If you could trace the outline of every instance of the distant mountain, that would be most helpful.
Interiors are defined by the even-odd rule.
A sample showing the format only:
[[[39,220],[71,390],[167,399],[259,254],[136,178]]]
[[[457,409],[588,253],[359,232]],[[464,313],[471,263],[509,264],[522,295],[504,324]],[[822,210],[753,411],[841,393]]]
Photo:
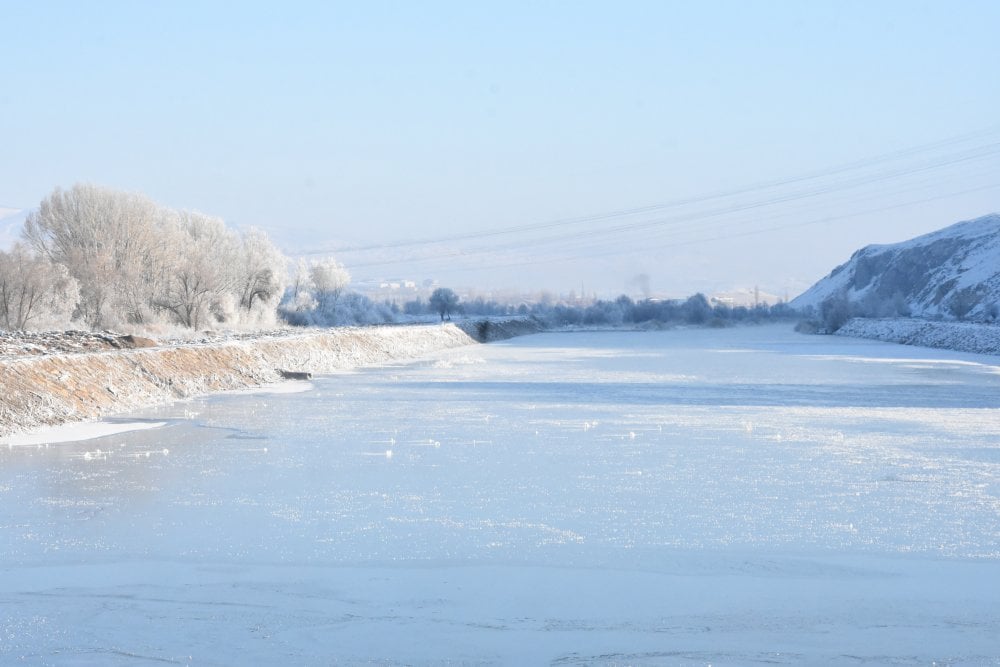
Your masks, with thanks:
[[[867,246],[854,253],[851,258],[790,303],[792,307],[802,309],[810,307],[820,311],[823,303],[847,302],[851,315],[872,316],[912,315],[916,316],[979,319],[996,319],[1000,308],[1000,214],[992,214],[975,219],[958,223],[937,231],[895,244]]]
[[[23,223],[30,211],[26,209],[22,210],[0,208],[0,250],[9,250],[15,243],[21,239],[21,232],[23,228]]]

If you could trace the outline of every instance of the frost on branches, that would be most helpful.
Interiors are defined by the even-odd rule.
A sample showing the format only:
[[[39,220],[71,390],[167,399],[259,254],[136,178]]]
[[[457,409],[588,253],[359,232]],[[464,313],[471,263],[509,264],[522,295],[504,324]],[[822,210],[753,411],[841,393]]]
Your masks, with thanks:
[[[251,230],[242,234],[227,227],[220,219],[196,212],[178,211],[161,206],[140,194],[123,192],[80,183],[67,190],[55,189],[26,220],[23,237],[28,245],[0,255],[0,274],[3,287],[0,322],[7,329],[65,326],[73,321],[95,329],[176,325],[195,329],[209,327],[274,326],[277,306],[284,293],[287,280],[287,260],[261,230]]]

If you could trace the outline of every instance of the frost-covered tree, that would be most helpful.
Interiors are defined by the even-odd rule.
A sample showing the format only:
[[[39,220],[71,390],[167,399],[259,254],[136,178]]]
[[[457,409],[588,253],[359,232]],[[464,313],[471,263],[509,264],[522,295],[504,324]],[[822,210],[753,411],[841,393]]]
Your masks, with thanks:
[[[0,327],[9,330],[21,330],[38,327],[63,327],[69,323],[79,298],[79,291],[77,283],[64,266],[52,262],[46,258],[31,254],[23,245],[17,243],[10,252],[0,251]]]
[[[171,254],[170,270],[154,300],[157,307],[171,314],[176,323],[193,328],[222,324],[231,325],[270,326],[274,324],[277,306],[283,294],[287,277],[287,260],[261,230],[252,229],[242,235],[227,227],[221,219],[196,212],[172,213],[170,228],[164,231],[164,237],[172,239],[171,246],[182,250]]]
[[[176,258],[163,292],[156,297],[156,305],[174,316],[176,322],[186,327],[195,328],[231,320],[238,267],[236,263],[241,253],[239,238],[220,219],[193,212],[182,212],[176,215],[172,232],[177,247],[185,249]]]
[[[459,298],[455,292],[448,288],[436,288],[429,298],[429,303],[432,309],[440,315],[441,321],[445,321],[446,315],[450,320],[450,314],[456,310],[459,302]]]
[[[287,259],[271,242],[265,233],[258,229],[251,229],[242,236],[234,280],[240,311],[240,318],[258,323],[273,323],[276,308],[284,292],[287,279]]]
[[[76,306],[79,319],[94,328],[167,322],[195,328],[220,323],[231,325],[271,325],[287,279],[287,261],[261,230],[250,230],[241,236],[218,219],[197,212],[179,212],[157,205],[144,196],[88,185],[76,185],[68,190],[56,189],[26,221],[24,236],[35,252],[67,270],[79,284],[80,297]]]
[[[684,317],[689,323],[696,324],[704,324],[712,317],[713,313],[712,309],[706,297],[701,293],[696,293],[688,298],[681,307]]]
[[[313,291],[313,295],[317,303],[317,310],[321,313],[329,315],[333,313],[340,295],[350,282],[350,275],[346,268],[331,258],[312,261],[309,266],[309,276]]]
[[[290,313],[297,313],[294,317],[296,323],[300,323],[304,313],[315,311],[317,303],[313,295],[314,287],[310,275],[310,269],[308,261],[304,259],[299,259],[290,284],[286,291],[281,307],[283,311],[283,316],[288,319]]]
[[[403,307],[403,311],[406,315],[415,316],[423,314],[425,311],[426,305],[418,296],[417,298],[406,302]]]
[[[632,302],[628,297],[624,297],[625,301],[619,299],[613,302],[607,301],[598,301],[586,308],[583,314],[582,323],[590,325],[610,325],[617,326],[622,324],[626,319],[626,312],[625,307]],[[573,320],[573,314],[569,311],[577,309],[570,309],[557,305],[554,310],[556,321],[562,324],[576,324],[581,322]]]
[[[361,324],[392,321],[392,314],[360,295],[347,293],[346,289],[350,282],[350,275],[346,268],[331,258],[310,261],[299,260],[280,308],[281,316],[291,324],[299,326],[317,325],[326,326],[345,324]]]
[[[852,317],[852,306],[845,293],[840,293],[829,297],[820,304],[820,318],[824,328],[827,333],[833,333],[840,329]]]
[[[150,199],[138,194],[121,192],[86,184],[77,184],[69,190],[56,189],[25,222],[24,237],[35,251],[57,264],[62,264],[79,283],[81,299],[78,305],[81,318],[95,328],[123,321],[142,323],[147,316],[152,283],[163,275],[160,231],[161,211]]]

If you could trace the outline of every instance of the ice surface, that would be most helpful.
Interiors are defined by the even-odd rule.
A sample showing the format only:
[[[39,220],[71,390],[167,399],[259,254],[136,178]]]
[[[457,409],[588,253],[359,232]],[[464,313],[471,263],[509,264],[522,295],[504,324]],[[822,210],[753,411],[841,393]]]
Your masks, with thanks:
[[[315,379],[310,393],[215,396],[135,415],[168,423],[164,428],[45,448],[0,449],[0,662],[76,664],[446,664],[1000,664],[1000,359],[835,337],[801,336],[779,327],[721,330],[541,334],[494,345],[446,351],[413,363]]]

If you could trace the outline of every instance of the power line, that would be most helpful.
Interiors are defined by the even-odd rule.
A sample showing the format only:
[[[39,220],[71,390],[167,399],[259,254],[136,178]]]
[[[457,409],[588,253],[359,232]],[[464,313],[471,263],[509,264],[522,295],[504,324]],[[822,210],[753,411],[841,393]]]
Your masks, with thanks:
[[[987,128],[916,146],[889,152],[788,178],[771,180],[743,187],[643,206],[544,222],[518,225],[481,231],[378,244],[373,244],[312,251],[302,254],[309,255],[387,250],[490,238],[506,235],[542,231],[555,228],[579,226],[590,223],[645,214],[668,209],[704,203],[806,182],[857,170],[990,136],[1000,133],[1000,125]],[[965,159],[974,159],[984,156],[966,155],[964,159],[960,151],[947,156],[930,165],[911,170],[901,169],[878,178],[882,180],[900,175],[949,165]],[[996,154],[1000,143],[991,143],[964,150],[971,153],[987,150],[986,157]]]
[[[373,260],[347,263],[350,268],[358,268],[416,262],[422,262],[485,254],[494,254],[500,251],[558,243],[568,243],[575,247],[604,238],[651,231],[669,232],[678,225],[695,223],[741,213],[745,213],[798,201],[802,201],[917,174],[924,174],[945,168],[991,157],[1000,153],[1000,142],[956,152],[913,166],[888,170],[881,173],[856,176],[836,182],[818,185],[747,202],[738,202],[705,210],[665,217],[660,217],[595,229],[588,229],[477,247],[437,252],[428,257],[409,257],[384,260]],[[722,227],[741,224],[737,223],[724,223]]]
[[[642,251],[661,250],[746,237],[778,231],[817,225],[887,211],[992,189],[1000,188],[1000,184],[996,182],[982,186],[885,206],[833,216],[827,216],[802,222],[792,223],[680,241],[643,246]],[[581,258],[577,256],[549,256],[541,258],[500,263],[485,263],[481,261],[477,264],[478,268],[488,269],[509,268],[573,261]],[[586,260],[624,254],[620,249],[606,252],[586,255]],[[391,260],[382,262],[374,262],[346,267],[352,269],[368,266],[388,265],[401,263],[398,261]],[[437,256],[414,261],[414,264],[438,260]],[[456,253],[453,257],[467,257],[461,253]]]

